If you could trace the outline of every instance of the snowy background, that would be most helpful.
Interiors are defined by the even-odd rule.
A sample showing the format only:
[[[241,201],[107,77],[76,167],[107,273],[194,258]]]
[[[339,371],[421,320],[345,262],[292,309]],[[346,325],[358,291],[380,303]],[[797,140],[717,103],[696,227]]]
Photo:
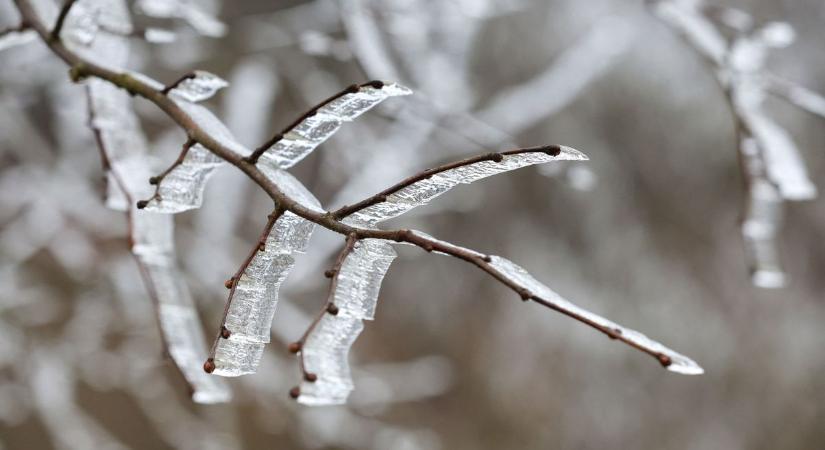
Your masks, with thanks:
[[[225,36],[209,22],[198,33],[187,23],[134,15],[137,23],[176,31],[172,43],[133,42],[129,67],[168,82],[193,69],[205,69],[231,82],[208,104],[246,146],[255,147],[309,108],[348,85],[373,79],[396,80],[413,89],[415,95],[391,99],[340,131],[291,171],[329,208],[356,201],[426,167],[462,157],[520,146],[563,143],[587,153],[592,160],[528,168],[463,187],[391,223],[515,260],[562,295],[695,358],[707,374],[690,378],[664,371],[649,358],[563,316],[527,302],[466,263],[403,247],[383,284],[376,320],[368,323],[352,354],[356,388],[347,406],[311,408],[297,404],[286,393],[300,379],[294,356],[286,351],[324,301],[328,284],[323,275],[344,239],[319,228],[284,287],[269,346],[258,374],[228,380],[236,396],[228,405],[193,405],[176,370],[163,356],[152,307],[127,246],[124,214],[104,208],[101,165],[87,118],[84,90],[67,79],[65,66],[36,41],[0,52],[0,371],[0,449],[222,448],[495,449],[507,448],[812,449],[825,439],[824,321],[825,317],[825,206],[822,199],[787,203],[780,247],[789,282],[784,289],[752,287],[739,227],[745,196],[738,167],[734,121],[714,74],[691,47],[639,1],[512,1],[319,0],[304,2],[190,2],[226,23]],[[179,258],[209,337],[219,322],[226,294],[223,283],[238,267],[271,212],[271,200],[236,169],[223,166],[208,185],[203,208],[176,216]],[[796,28],[796,42],[769,54],[770,71],[816,91],[825,92],[825,5],[819,0],[726,2],[751,13],[757,23],[782,19]],[[823,189],[825,120],[772,98],[766,107],[796,141],[814,184]],[[174,161],[184,136],[152,104],[135,101],[153,152],[163,162]],[[0,28],[17,24],[10,0],[0,0]]]

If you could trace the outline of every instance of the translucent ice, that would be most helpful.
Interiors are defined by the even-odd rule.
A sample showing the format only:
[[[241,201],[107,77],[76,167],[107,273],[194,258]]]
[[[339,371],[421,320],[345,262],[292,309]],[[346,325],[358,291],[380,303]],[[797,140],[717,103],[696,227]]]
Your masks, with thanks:
[[[300,387],[301,393],[297,401],[308,405],[343,404],[353,388],[348,357],[351,346],[363,328],[362,320],[373,320],[381,283],[396,255],[395,251],[387,241],[367,239],[358,242],[345,258],[336,276],[332,302],[338,307],[337,315],[325,314],[302,347],[302,353],[306,370],[317,375],[317,380],[313,382],[304,381]]]
[[[197,70],[195,70],[190,78],[186,78],[180,81],[168,94],[176,96],[193,103],[202,101],[211,98],[219,90],[229,85],[225,80],[209,72]]]
[[[407,95],[412,92],[405,87],[394,83],[384,83],[380,88],[369,84],[360,86],[355,93],[346,91],[315,109],[315,113],[306,117],[296,124],[282,133],[282,138],[274,142],[260,157],[260,161],[271,160],[276,166],[286,169],[296,164],[308,155],[318,146],[334,134],[344,122],[353,120],[387,98],[394,96]]]

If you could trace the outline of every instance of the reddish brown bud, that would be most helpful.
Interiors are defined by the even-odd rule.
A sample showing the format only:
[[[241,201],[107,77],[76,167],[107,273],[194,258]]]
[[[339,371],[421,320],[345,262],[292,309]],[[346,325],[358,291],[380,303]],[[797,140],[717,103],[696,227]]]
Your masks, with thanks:
[[[231,336],[231,332],[224,326],[222,326],[221,329],[221,333],[220,333],[222,338],[227,339]]]
[[[489,159],[495,162],[501,162],[503,159],[503,155],[500,153],[492,153],[488,155]]]
[[[327,305],[326,311],[330,314],[334,316],[338,314],[339,310],[339,309],[335,304],[331,303]]]
[[[231,289],[233,286],[234,282],[234,278],[230,278],[224,282],[224,285],[227,289]]]
[[[376,89],[380,89],[384,87],[384,82],[379,80],[374,80],[369,82],[366,84]]]
[[[149,178],[149,184],[152,185],[157,185],[160,181],[160,177],[158,176],[153,176]]]
[[[671,365],[672,361],[670,357],[666,355],[662,354],[658,354],[657,357],[660,363],[663,367],[667,367]]]
[[[346,90],[346,93],[350,94],[355,93],[356,93],[360,90],[360,86],[356,84],[352,84],[354,85],[350,85]]]
[[[329,269],[324,272],[324,276],[327,278],[331,278],[335,276],[336,272],[334,269]]]
[[[523,289],[518,292],[522,300],[525,301],[529,300],[532,296],[531,292],[529,290]]]
[[[304,379],[309,382],[313,382],[317,381],[318,378],[316,374],[315,373],[307,372],[304,375]]]
[[[488,263],[492,262],[492,259],[490,255],[485,255],[483,258],[484,261]]]
[[[204,371],[211,374],[215,369],[215,364],[213,358],[208,358],[204,364],[203,367]]]
[[[291,388],[289,392],[289,396],[294,399],[297,399],[300,395],[300,388],[296,386],[296,387]]]
[[[293,342],[288,345],[288,350],[289,352],[294,354],[298,353],[301,349],[302,345],[300,342]]]
[[[138,209],[143,209],[148,205],[148,201],[146,200],[139,200],[136,205]]]
[[[553,156],[557,156],[561,153],[561,148],[557,145],[553,145],[545,148],[545,151],[548,155]]]

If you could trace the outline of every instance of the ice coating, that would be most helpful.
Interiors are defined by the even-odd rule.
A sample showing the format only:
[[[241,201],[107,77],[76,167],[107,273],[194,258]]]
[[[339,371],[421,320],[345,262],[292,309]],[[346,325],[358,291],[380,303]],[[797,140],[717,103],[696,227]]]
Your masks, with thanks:
[[[214,170],[226,162],[198,143],[194,143],[187,152],[183,162],[172,169],[159,183],[157,191],[158,195],[150,197],[145,207],[146,211],[169,213],[176,213],[201,207],[203,199],[203,193],[207,183]],[[172,96],[171,98],[200,127],[206,130],[223,146],[241,155],[249,154],[249,150],[239,143],[225,125],[207,109],[202,106],[187,101],[180,97]]]
[[[338,96],[317,107],[312,114],[305,117],[299,122],[282,133],[282,137],[274,142],[270,146],[260,157],[259,161],[270,161],[280,168],[285,169],[293,166],[310,154],[315,148],[328,139],[340,128],[343,123],[353,120],[387,98],[395,96],[406,95],[412,93],[409,89],[395,83],[383,83],[374,85],[368,84],[359,86],[355,92],[346,91]]]
[[[264,246],[256,252],[235,286],[223,325],[229,333],[228,338],[218,337],[213,360],[215,365],[214,374],[224,376],[238,376],[256,372],[265,344],[269,342],[270,328],[277,304],[279,288],[294,265],[294,254],[305,252],[315,224],[286,210],[276,219],[266,238]],[[265,164],[261,166],[264,174],[285,193],[310,209],[322,211],[320,203],[298,180],[283,170]]]
[[[363,320],[373,320],[381,283],[396,255],[392,245],[385,241],[372,239],[365,239],[355,243],[353,248],[345,258],[335,277],[335,289],[333,293],[333,302],[338,309],[337,315],[325,314],[304,343],[301,351],[306,372],[316,374],[318,379],[314,382],[302,381],[298,402],[309,405],[327,405],[344,403],[354,386],[352,381],[348,359],[350,348],[363,328]]]
[[[269,342],[270,329],[278,299],[278,293],[281,285],[294,265],[294,252],[304,253],[315,224],[289,212],[284,212],[275,222],[266,239],[264,248],[256,253],[236,284],[223,326],[230,332],[228,338],[218,338],[214,359],[215,369],[213,373],[222,376],[238,376],[256,372],[265,344]]]
[[[703,369],[691,359],[668,348],[661,344],[634,330],[625,328],[609,320],[582,308],[566,300],[542,283],[538,281],[523,268],[508,260],[499,256],[491,255],[489,266],[499,275],[517,287],[544,301],[558,311],[575,318],[610,330],[616,334],[616,338],[653,354],[658,358],[665,357],[669,358],[669,362],[666,366],[669,371],[685,374],[703,374]]]
[[[588,160],[587,156],[577,150],[569,147],[561,146],[556,156],[544,151],[526,150],[501,153],[501,161],[486,160],[445,170],[434,174],[428,178],[420,180],[388,194],[385,201],[369,206],[350,215],[345,221],[349,223],[358,223],[375,224],[398,216],[416,207],[425,205],[435,198],[441,195],[460,184],[468,184],[490,176],[532,165],[561,160]]]
[[[189,102],[196,103],[211,98],[217,91],[229,85],[226,81],[218,76],[206,71],[197,70],[192,73],[192,76],[182,79],[169,93],[169,95],[178,97]]]
[[[90,122],[108,164],[107,206],[113,209],[128,211],[131,224],[132,251],[138,260],[148,288],[156,301],[157,315],[164,341],[171,357],[191,387],[193,400],[200,403],[212,403],[228,401],[231,396],[229,389],[221,380],[209,376],[202,371],[202,355],[206,352],[205,339],[192,297],[177,266],[173,238],[173,220],[171,216],[135,210],[134,200],[152,191],[146,180],[150,171],[147,145],[138,121],[133,111],[128,93],[100,80],[91,79],[87,86],[90,114]]]

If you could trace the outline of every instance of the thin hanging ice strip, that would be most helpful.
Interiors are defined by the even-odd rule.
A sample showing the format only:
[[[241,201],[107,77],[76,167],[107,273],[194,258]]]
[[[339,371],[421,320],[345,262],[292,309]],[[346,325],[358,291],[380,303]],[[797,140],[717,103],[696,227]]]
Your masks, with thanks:
[[[545,150],[527,149],[502,152],[500,161],[486,160],[460,166],[435,173],[428,177],[393,191],[386,196],[386,201],[372,205],[354,213],[344,220],[348,223],[364,223],[373,225],[398,216],[416,207],[424,205],[458,185],[471,183],[490,176],[532,165],[562,160],[585,160],[589,158],[579,151],[569,147],[560,146],[558,147],[549,147]]]
[[[333,302],[338,308],[337,315],[325,314],[302,347],[301,351],[306,371],[317,375],[317,380],[313,382],[302,381],[298,402],[309,405],[328,405],[345,403],[349,393],[354,389],[348,358],[351,347],[363,328],[363,320],[373,320],[381,283],[396,255],[392,245],[386,241],[373,239],[364,239],[356,243],[354,248],[345,258],[337,275],[336,287],[333,296]]]
[[[430,239],[453,250],[463,251],[486,260],[497,278],[505,280],[507,284],[522,290],[539,299],[544,304],[557,311],[593,326],[608,329],[615,338],[653,355],[669,370],[677,373],[693,375],[703,373],[703,369],[698,364],[688,357],[674,351],[638,332],[621,326],[609,320],[571,303],[537,280],[523,268],[500,256],[490,255],[486,256],[473,250],[435,239],[425,233],[418,231],[412,231],[414,235]]]
[[[166,213],[176,213],[200,207],[203,201],[203,195],[206,185],[214,170],[226,162],[201,145],[197,143],[190,147],[183,162],[172,169],[160,182],[157,189],[158,195],[149,197],[144,209],[148,211]],[[250,151],[237,141],[225,125],[206,108],[186,100],[181,95],[171,95],[175,90],[170,91],[170,98],[200,127],[205,130],[223,146],[240,155],[247,155]],[[195,94],[191,94],[189,98],[193,98]]]
[[[215,367],[212,373],[223,376],[238,376],[256,372],[265,346],[270,341],[270,330],[278,299],[278,293],[281,285],[294,265],[294,254],[305,252],[315,224],[287,211],[277,218],[266,239],[263,249],[258,251],[237,282],[223,325],[229,333],[228,338],[220,337],[216,344],[213,360]],[[320,203],[293,177],[280,169],[267,167],[264,172],[271,181],[304,205],[317,210],[321,209]]]
[[[778,288],[785,285],[786,279],[779,257],[777,238],[782,224],[782,212],[783,198],[777,187],[766,176],[765,163],[760,154],[759,144],[751,137],[740,140],[740,153],[747,180],[747,193],[748,199],[741,228],[749,262],[752,281],[755,286],[765,288]]]
[[[259,161],[270,160],[278,167],[285,169],[293,166],[310,154],[315,148],[328,139],[340,128],[343,123],[351,121],[389,97],[412,94],[409,89],[396,83],[372,82],[357,87],[353,90],[347,90],[316,108],[309,114],[280,134],[278,140],[271,141],[268,147],[260,157]]]
[[[131,224],[132,251],[137,258],[146,278],[147,285],[157,300],[156,310],[161,330],[171,357],[193,390],[192,397],[196,402],[211,403],[227,401],[231,396],[229,389],[221,380],[208,377],[201,369],[201,358],[205,351],[205,337],[201,329],[193,300],[176,265],[174,250],[172,217],[139,211],[130,200],[147,194],[152,189],[146,181],[149,171],[147,146],[138,121],[132,110],[129,94],[103,81],[92,79],[87,86],[91,125],[107,162],[107,207],[129,212]]]

